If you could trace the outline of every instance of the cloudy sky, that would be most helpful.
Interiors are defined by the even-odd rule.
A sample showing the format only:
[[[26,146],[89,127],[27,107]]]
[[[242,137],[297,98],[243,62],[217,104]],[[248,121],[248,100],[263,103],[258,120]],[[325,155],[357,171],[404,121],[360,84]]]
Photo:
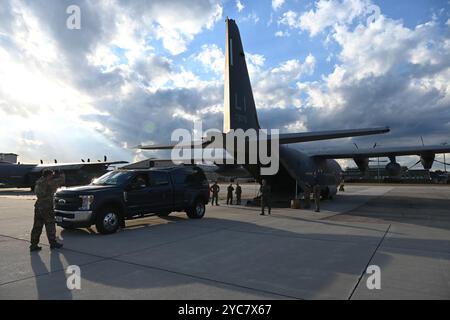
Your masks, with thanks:
[[[77,161],[81,158],[101,159],[106,154],[111,159],[135,160],[154,155],[149,152],[143,153],[130,148],[140,143],[169,142],[171,133],[176,128],[192,129],[194,121],[202,120],[205,128],[222,128],[225,16],[235,19],[241,31],[261,125],[266,128],[279,128],[284,132],[370,127],[388,125],[393,131],[388,135],[301,145],[300,148],[351,147],[355,141],[359,146],[385,145],[418,145],[422,135],[426,145],[450,142],[450,0],[329,0],[252,0],[158,0],[148,1],[104,0],[0,0],[0,152],[17,152],[22,162],[50,161],[55,158],[61,161]],[[68,29],[66,8],[74,4],[81,9],[81,29]],[[403,158],[405,164],[415,163],[416,158]]]

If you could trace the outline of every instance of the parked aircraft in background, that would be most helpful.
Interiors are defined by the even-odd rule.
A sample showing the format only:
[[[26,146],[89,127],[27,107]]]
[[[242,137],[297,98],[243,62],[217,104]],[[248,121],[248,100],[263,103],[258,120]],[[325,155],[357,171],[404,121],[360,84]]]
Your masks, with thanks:
[[[76,163],[58,163],[56,159],[52,164],[44,164],[42,160],[40,164],[25,164],[4,162],[0,162],[0,187],[29,188],[33,189],[36,181],[40,177],[43,170],[48,169],[55,171],[63,172],[66,177],[66,186],[84,185],[90,183],[93,179],[102,175],[107,172],[109,167],[112,165],[126,164],[126,161],[107,161],[106,155],[102,161],[98,160],[97,162],[84,161]]]

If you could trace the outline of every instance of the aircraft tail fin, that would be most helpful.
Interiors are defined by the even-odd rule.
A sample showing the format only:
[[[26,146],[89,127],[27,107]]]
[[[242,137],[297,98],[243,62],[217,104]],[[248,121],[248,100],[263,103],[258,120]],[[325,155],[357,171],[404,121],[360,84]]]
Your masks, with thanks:
[[[223,130],[225,134],[232,129],[260,129],[253,95],[243,47],[240,36],[239,30],[234,20],[227,18],[226,23],[225,67],[224,84],[224,126]]]

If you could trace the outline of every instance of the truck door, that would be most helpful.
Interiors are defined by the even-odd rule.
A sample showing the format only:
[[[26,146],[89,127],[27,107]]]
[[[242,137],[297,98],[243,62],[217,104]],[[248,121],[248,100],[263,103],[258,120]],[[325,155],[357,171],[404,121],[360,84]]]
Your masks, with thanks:
[[[133,215],[138,214],[146,213],[151,205],[152,201],[152,188],[150,185],[148,175],[147,173],[140,173],[131,179],[130,183],[127,189],[127,205],[130,211]]]
[[[177,209],[184,209],[185,205],[184,201],[185,199],[185,188],[186,190],[185,184],[186,174],[184,170],[177,170],[172,172],[171,177],[172,175],[173,191],[173,196],[174,208]]]
[[[161,211],[168,210],[172,210],[173,206],[173,201],[172,186],[171,186],[168,173],[164,172],[152,171],[149,174],[150,180],[151,192],[151,196],[153,200],[151,207],[151,212]]]

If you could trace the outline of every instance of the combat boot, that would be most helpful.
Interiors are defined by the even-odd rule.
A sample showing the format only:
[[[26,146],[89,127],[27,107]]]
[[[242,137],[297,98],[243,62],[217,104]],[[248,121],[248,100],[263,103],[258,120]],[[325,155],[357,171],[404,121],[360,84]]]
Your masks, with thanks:
[[[32,245],[29,247],[30,251],[31,252],[43,250],[41,249],[43,248],[37,245]]]

